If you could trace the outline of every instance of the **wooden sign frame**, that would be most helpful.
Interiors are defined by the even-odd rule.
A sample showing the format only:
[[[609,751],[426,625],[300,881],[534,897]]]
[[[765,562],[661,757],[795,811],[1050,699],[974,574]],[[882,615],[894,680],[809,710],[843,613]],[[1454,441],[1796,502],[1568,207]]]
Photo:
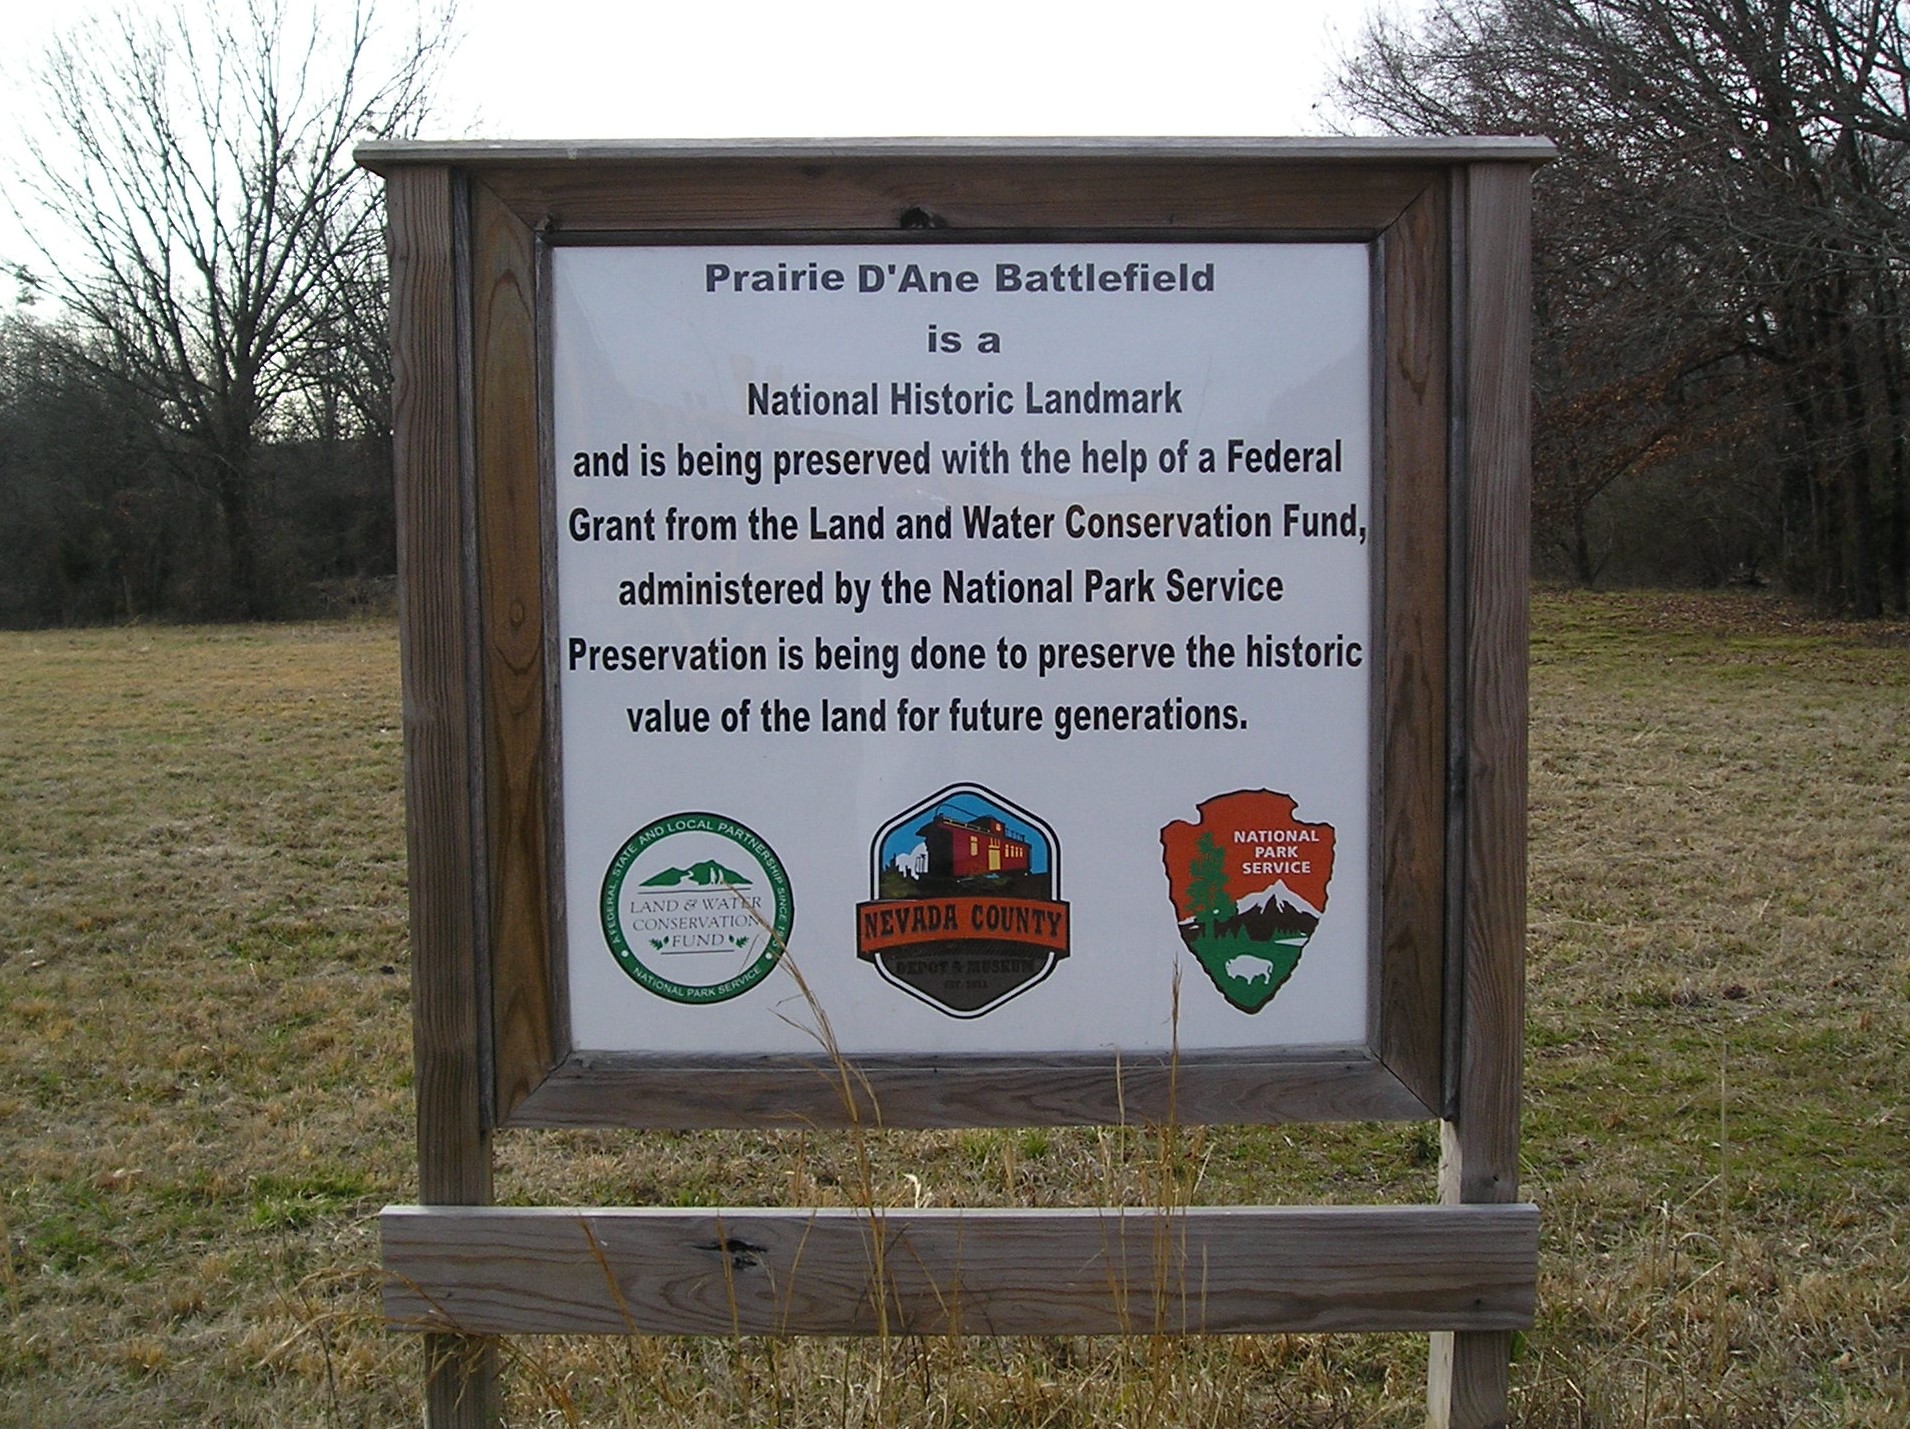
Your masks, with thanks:
[[[1434,1331],[1433,1421],[1486,1424],[1504,1418],[1507,1333],[1531,1323],[1537,1212],[1516,1202],[1523,973],[1530,173],[1553,152],[1542,140],[1494,139],[366,145],[358,160],[386,177],[390,217],[396,450],[421,1206],[386,1212],[392,1317],[430,1331],[432,1423],[489,1423],[491,1378],[479,1335],[553,1330],[870,1333],[1422,1329]],[[1375,902],[1367,1039],[1359,1046],[1116,1059],[1113,1055],[858,1057],[848,1078],[827,1057],[596,1055],[570,1045],[558,936],[552,557],[547,253],[553,243],[666,237],[789,238],[1340,241],[1367,244],[1373,270],[1375,498],[1383,513],[1375,583]],[[1446,1130],[1439,1208],[1229,1208],[1175,1212],[1169,1237],[1150,1213],[890,1213],[478,1210],[490,1200],[492,1131],[508,1126],[915,1126],[1316,1121],[1438,1118]],[[1029,1281],[1001,1271],[1032,1234],[1097,1270],[1069,1293],[1053,1265]],[[641,1269],[674,1287],[660,1299],[629,1292]],[[1181,1287],[1141,1316],[1134,1295]]]

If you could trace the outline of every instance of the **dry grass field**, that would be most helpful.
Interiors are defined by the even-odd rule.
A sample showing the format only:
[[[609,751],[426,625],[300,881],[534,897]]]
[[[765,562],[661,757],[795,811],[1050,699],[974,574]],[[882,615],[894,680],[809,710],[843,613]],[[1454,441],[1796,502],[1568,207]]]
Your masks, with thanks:
[[[413,1194],[396,651],[389,624],[245,629],[140,629],[0,635],[0,1424],[384,1426],[417,1422],[420,1348],[378,1323],[375,1211]],[[1544,1211],[1540,1323],[1517,1343],[1515,1402],[1529,1425],[1904,1426],[1910,1412],[1910,627],[1818,623],[1764,597],[1540,596],[1535,613],[1527,1190]],[[507,1362],[510,1423],[672,1426],[1412,1425],[1421,1416],[1424,1340],[1412,1336],[1302,1339],[915,1341],[512,1341]],[[1420,1126],[1191,1130],[1166,1141],[1141,1129],[876,1135],[866,1175],[843,1139],[820,1135],[513,1134],[500,1137],[501,1198],[540,1202],[1004,1204],[1430,1199],[1436,1138]]]

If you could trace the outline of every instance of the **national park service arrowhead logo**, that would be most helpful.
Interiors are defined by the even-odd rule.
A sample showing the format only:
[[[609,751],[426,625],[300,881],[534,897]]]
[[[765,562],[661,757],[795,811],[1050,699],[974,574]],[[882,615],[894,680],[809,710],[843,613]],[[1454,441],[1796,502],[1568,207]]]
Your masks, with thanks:
[[[871,900],[856,906],[857,953],[886,981],[952,1017],[972,1018],[984,1015],[1045,979],[1070,951],[1069,907],[1059,900],[1059,844],[1046,823],[978,785],[953,785],[907,810],[879,829],[872,843]]]
[[[697,1005],[728,1001],[760,983],[782,957],[793,922],[793,900],[788,876],[778,856],[761,837],[736,821],[711,813],[687,812],[657,820],[629,837],[607,868],[600,896],[600,917],[608,948],[626,974],[650,992],[675,1002]]]
[[[1229,792],[1198,805],[1199,822],[1175,821],[1160,831],[1164,862],[1180,936],[1227,1002],[1250,1015],[1262,1009],[1289,980],[1325,911],[1336,838],[1331,824],[1298,821],[1292,797],[1267,790]]]

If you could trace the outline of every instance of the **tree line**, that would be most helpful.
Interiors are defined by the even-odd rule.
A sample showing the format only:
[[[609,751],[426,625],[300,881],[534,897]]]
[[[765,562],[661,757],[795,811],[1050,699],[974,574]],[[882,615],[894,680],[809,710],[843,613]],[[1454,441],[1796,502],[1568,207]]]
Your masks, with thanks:
[[[1558,141],[1561,158],[1539,172],[1535,218],[1535,554],[1540,569],[1574,580],[1702,584],[1779,581],[1829,609],[1867,616],[1910,605],[1910,453],[1906,452],[1910,72],[1899,0],[1437,0],[1409,20],[1376,14],[1338,71],[1335,96],[1355,122],[1401,133],[1538,133]],[[308,0],[227,0],[208,11],[90,22],[56,42],[37,73],[43,132],[13,159],[7,189],[64,244],[17,278],[37,303],[0,323],[0,623],[21,625],[153,616],[239,618],[294,614],[388,578],[394,567],[384,259],[377,188],[348,162],[354,140],[416,133],[450,16],[418,15],[396,36],[381,29],[370,0],[323,12]]]
[[[429,79],[446,39],[448,15],[420,15],[394,35],[366,1],[329,10],[285,0],[250,2],[93,18],[55,40],[33,76],[42,120],[6,178],[15,209],[42,234],[43,259],[14,273],[30,302],[0,325],[0,623],[47,624],[150,616],[244,618],[303,613],[321,596],[389,578],[394,562],[384,238],[377,186],[350,164],[355,141],[412,134],[426,112]]]
[[[1910,601],[1910,489],[1905,408],[1910,171],[1910,82],[1903,6],[1891,0],[1440,0],[1411,23],[1375,17],[1339,77],[1338,96],[1351,113],[1400,133],[1544,133],[1559,143],[1560,159],[1540,172],[1535,193],[1535,555],[1552,570],[1590,584],[1604,576],[1706,582],[1777,579],[1829,609],[1867,617]]]

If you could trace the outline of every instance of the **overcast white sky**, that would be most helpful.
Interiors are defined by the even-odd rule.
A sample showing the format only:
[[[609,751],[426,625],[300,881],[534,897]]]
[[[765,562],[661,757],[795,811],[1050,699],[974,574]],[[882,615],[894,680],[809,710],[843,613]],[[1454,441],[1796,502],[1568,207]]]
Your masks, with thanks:
[[[460,0],[461,43],[443,72],[435,137],[534,138],[980,136],[1021,135],[1269,135],[1325,132],[1314,106],[1331,72],[1335,50],[1350,48],[1372,0],[963,0],[942,5],[870,0]],[[53,31],[95,7],[86,0],[0,0],[0,81],[15,106],[31,91],[21,81]],[[0,262],[29,260],[24,237],[0,206]],[[381,0],[380,10],[394,22],[407,12],[408,0]],[[158,8],[172,0],[119,0],[110,10]]]
[[[513,0],[463,0],[465,41],[447,76],[446,101],[478,109],[486,137],[1065,135],[1258,135],[1321,132],[1312,107],[1330,68],[1334,32],[1349,46],[1366,8],[1361,0],[971,0],[950,4],[844,0],[776,4],[747,0],[609,4],[588,0],[548,0],[532,8]]]

